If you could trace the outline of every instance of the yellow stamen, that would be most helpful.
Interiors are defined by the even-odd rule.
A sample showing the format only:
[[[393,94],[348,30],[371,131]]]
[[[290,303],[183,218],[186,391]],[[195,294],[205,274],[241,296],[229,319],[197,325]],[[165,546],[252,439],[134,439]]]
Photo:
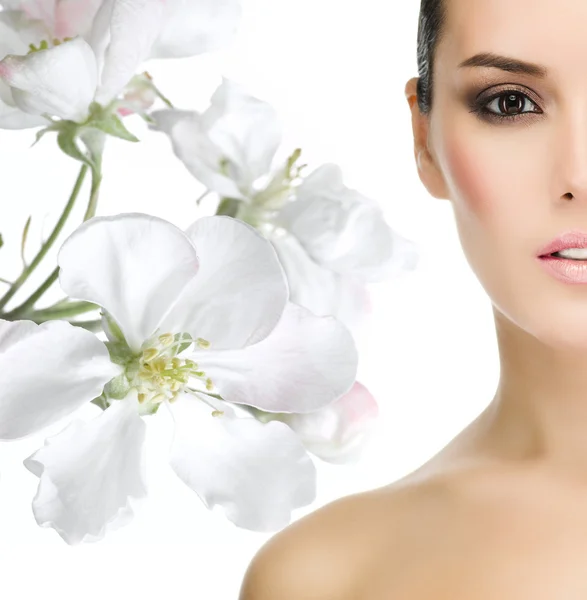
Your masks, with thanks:
[[[143,351],[143,360],[148,362],[157,356],[159,351],[157,349],[153,348],[148,348]]]
[[[206,349],[210,347],[210,342],[204,339],[199,337],[200,338],[197,338],[196,342],[199,347]]]

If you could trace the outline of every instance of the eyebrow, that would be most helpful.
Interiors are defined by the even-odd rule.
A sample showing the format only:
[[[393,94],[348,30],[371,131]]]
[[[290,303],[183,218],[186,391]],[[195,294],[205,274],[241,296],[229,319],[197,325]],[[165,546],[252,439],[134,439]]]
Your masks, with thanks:
[[[540,78],[547,78],[548,70],[545,66],[520,60],[515,58],[495,54],[488,52],[475,54],[475,55],[465,60],[458,65],[459,68],[466,67],[492,67],[513,73],[524,74]]]

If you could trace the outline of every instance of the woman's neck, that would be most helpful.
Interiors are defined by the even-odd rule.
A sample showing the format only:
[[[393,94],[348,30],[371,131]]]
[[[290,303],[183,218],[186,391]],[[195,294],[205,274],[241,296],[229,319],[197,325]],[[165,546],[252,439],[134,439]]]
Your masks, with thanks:
[[[500,359],[500,379],[494,398],[486,408],[437,458],[444,460],[455,458],[496,460],[513,464],[544,464],[562,469],[587,478],[587,338],[585,342],[585,350],[566,348],[561,344],[547,344],[517,327],[494,308],[494,313]]]

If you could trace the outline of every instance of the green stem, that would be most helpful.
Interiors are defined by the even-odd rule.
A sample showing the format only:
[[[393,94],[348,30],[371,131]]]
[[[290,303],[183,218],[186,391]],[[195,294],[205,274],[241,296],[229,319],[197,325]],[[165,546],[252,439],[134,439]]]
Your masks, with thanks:
[[[32,293],[30,297],[20,305],[4,315],[4,318],[8,320],[15,320],[29,317],[26,316],[39,298],[43,295],[58,278],[59,270],[58,266],[54,270],[36,290]]]
[[[90,311],[99,309],[99,306],[93,303],[84,301],[75,301],[57,308],[49,308],[20,313],[18,314],[7,313],[4,317],[8,320],[25,319],[37,322],[42,322],[55,319],[68,319],[75,316],[86,313]]]
[[[0,299],[0,312],[26,281],[50,249],[63,228],[72,210],[80,190],[88,168],[87,165],[83,165],[81,168],[70,197],[61,216],[50,235],[29,265],[23,270],[21,274]]]
[[[212,192],[212,190],[208,189],[199,197],[198,197],[196,201],[196,205],[199,205],[204,198]]]
[[[28,299],[8,313],[3,317],[9,320],[13,320],[27,318],[35,304],[59,277],[59,266],[57,266],[45,280],[31,295]],[[102,180],[101,169],[101,156],[95,157],[96,169],[92,169],[92,180],[90,196],[88,204],[83,220],[84,222],[95,216],[98,201],[100,186]],[[39,313],[47,312],[51,314],[50,309],[42,309]],[[86,165],[82,167],[85,176]],[[61,317],[52,317],[56,319]]]
[[[84,222],[95,216],[99,196],[100,186],[102,181],[101,164],[101,156],[95,157],[96,169],[92,170],[92,180],[90,197],[86,212],[83,219]]]
[[[102,331],[102,323],[100,319],[96,320],[90,320],[74,322],[69,322],[73,325],[87,330],[95,333],[101,331]]]

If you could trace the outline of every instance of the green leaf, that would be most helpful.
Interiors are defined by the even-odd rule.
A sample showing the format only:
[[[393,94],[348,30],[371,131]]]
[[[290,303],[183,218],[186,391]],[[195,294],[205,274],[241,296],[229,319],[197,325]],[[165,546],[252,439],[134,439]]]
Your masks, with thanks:
[[[128,346],[125,343],[108,341],[104,343],[108,349],[111,361],[116,364],[122,365],[126,365],[133,357],[132,352]]]
[[[130,383],[125,374],[124,373],[115,377],[106,384],[104,388],[104,393],[107,398],[117,399],[119,400],[124,398],[128,393],[130,389]]]
[[[104,308],[101,312],[103,324],[103,329],[107,336],[110,341],[119,342],[128,348],[128,344],[122,331],[119,326],[111,315]]]
[[[75,142],[77,127],[65,125],[62,121],[62,126],[58,134],[57,140],[60,148],[67,155],[89,166],[92,170],[96,170],[96,166],[92,160],[86,154],[82,152]]]
[[[228,216],[235,217],[238,212],[241,201],[239,199],[224,197],[220,202],[216,211],[215,215],[223,215]]]
[[[27,265],[25,257],[25,247],[32,216],[29,216],[25,225],[22,236],[21,243],[21,255],[22,261],[25,267],[25,269]]]
[[[99,397],[95,398],[90,402],[93,403],[99,407],[103,410],[105,410],[109,407],[109,403],[103,393]]]
[[[3,238],[1,233],[0,235],[0,248],[2,247],[4,243]]]
[[[181,353],[188,348],[193,344],[193,340],[192,336],[188,333],[178,333],[174,335],[174,345],[178,344],[177,354]]]
[[[38,131],[37,130],[35,142],[30,146],[32,147],[37,144],[44,135],[45,133],[53,131],[58,131],[62,128],[60,123],[55,123],[53,124],[48,126]]]
[[[88,125],[100,130],[115,137],[129,141],[137,142],[140,140],[130,132],[125,126],[122,121],[117,115],[110,113],[90,122]]]

